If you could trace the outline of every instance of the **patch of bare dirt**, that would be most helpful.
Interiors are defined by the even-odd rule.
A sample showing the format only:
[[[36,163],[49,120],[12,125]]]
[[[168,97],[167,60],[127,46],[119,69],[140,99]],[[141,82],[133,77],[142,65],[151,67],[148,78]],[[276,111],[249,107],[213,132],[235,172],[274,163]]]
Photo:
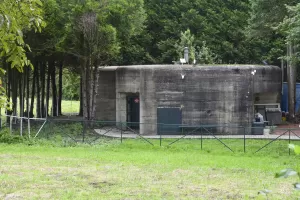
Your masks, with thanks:
[[[174,176],[179,175],[185,175],[190,173],[190,171],[189,170],[177,169],[172,172],[172,173]]]
[[[2,159],[9,159],[17,157],[9,154],[0,154],[0,159],[4,158]]]
[[[4,199],[5,200],[20,200],[24,198],[20,197],[22,196],[17,194],[12,193],[11,194],[7,194]]]
[[[108,186],[112,186],[116,184],[114,184],[109,182],[103,181],[101,182],[90,182],[89,185],[93,186],[95,188],[102,188]]]
[[[63,176],[63,174],[59,173],[53,173],[51,174],[46,174],[47,177],[55,178],[57,180],[61,179]]]

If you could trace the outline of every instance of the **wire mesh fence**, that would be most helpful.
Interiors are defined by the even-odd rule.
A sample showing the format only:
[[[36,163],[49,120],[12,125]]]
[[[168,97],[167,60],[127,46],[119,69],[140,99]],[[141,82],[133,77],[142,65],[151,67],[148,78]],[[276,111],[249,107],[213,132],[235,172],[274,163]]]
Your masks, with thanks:
[[[59,118],[28,118],[12,116],[2,116],[1,125],[1,131],[5,130],[10,134],[33,138],[51,140],[60,140],[71,143],[79,143],[96,144],[100,143],[104,140],[111,139],[117,140],[121,143],[140,140],[148,145],[155,146],[173,146],[177,144],[187,144],[192,141],[197,143],[200,150],[206,150],[213,146],[219,146],[224,150],[232,152],[249,152],[258,153],[263,151],[267,151],[271,148],[275,148],[276,142],[276,150],[281,147],[283,152],[287,152],[287,144],[291,143],[300,145],[300,128],[279,128],[274,126],[254,127],[223,124],[225,125],[205,125],[201,124],[197,125],[177,124],[159,124],[126,122],[104,121],[89,121],[81,119]],[[290,155],[291,153],[288,149]]]

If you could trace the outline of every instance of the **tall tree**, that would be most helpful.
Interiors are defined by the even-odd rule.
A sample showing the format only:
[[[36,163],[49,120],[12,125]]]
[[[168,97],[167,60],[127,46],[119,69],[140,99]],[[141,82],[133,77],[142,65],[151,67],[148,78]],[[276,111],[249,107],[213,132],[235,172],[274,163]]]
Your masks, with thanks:
[[[217,55],[219,62],[226,63],[255,63],[258,59],[254,42],[247,39],[244,29],[247,27],[247,18],[249,17],[250,5],[248,0],[235,1],[209,0],[179,1],[181,0],[150,0],[145,2],[146,12],[148,16],[146,23],[146,30],[150,36],[150,47],[147,48],[150,55],[154,58],[157,63],[170,63],[175,60],[179,60],[175,45],[181,36],[180,34],[188,29],[195,37],[194,46],[202,46],[204,41],[208,48]]]
[[[287,79],[288,83],[288,101],[289,113],[292,120],[295,115],[295,100],[296,68],[295,63],[290,58],[294,57],[294,48],[293,41],[287,38],[282,30],[279,25],[287,17],[288,11],[286,5],[294,5],[299,1],[295,0],[276,0],[276,2],[273,2],[272,9],[270,9],[270,1],[266,0],[251,0],[251,17],[249,23],[249,33],[252,37],[261,38],[271,38],[278,37],[281,41],[286,41],[287,48],[281,45],[276,47],[281,49],[281,56],[283,56],[283,53],[286,52],[288,59],[288,75]],[[282,50],[286,48],[286,51]],[[279,43],[284,44],[283,42]]]
[[[32,66],[31,62],[29,60],[26,55],[26,51],[30,50],[29,46],[24,42],[23,33],[24,30],[33,29],[36,31],[40,31],[43,25],[42,16],[42,10],[41,8],[42,4],[40,0],[22,1],[9,0],[5,0],[0,2],[0,57],[5,59],[6,61],[10,63],[11,67],[23,72],[23,67],[27,65]],[[0,100],[0,107],[5,106],[6,102],[5,95],[2,94]],[[0,73],[5,73],[1,67],[0,69]],[[3,93],[3,89],[1,86],[1,90]]]
[[[104,0],[100,1],[90,0],[70,3],[74,12],[70,14],[71,21],[69,23],[67,27],[66,36],[62,47],[65,53],[76,57],[80,66],[81,75],[83,116],[87,119],[94,119],[95,115],[96,102],[98,79],[98,70],[99,66],[105,66],[112,62],[122,47],[122,43],[142,29],[142,25],[145,17],[143,17],[143,0],[137,0],[130,1],[124,0],[118,0],[108,1]]]
[[[296,84],[295,86],[297,73],[296,70],[296,66],[299,61],[300,61],[298,57],[299,53],[299,49],[297,44],[300,42],[300,13],[299,15],[300,7],[300,2],[293,6],[286,6],[287,10],[288,10],[288,14],[280,25],[279,27],[283,32],[286,37],[286,41],[288,45],[287,54],[288,55],[287,59],[290,67],[288,69],[288,75],[289,79],[288,83],[289,91],[289,107],[291,103],[291,105],[293,110],[296,109],[292,106],[295,106],[295,102]],[[298,110],[297,113],[300,113],[300,110]]]

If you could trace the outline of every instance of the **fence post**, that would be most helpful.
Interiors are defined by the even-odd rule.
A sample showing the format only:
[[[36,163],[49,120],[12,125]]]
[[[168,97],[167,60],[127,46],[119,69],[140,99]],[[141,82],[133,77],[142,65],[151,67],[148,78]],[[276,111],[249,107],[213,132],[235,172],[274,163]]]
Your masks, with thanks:
[[[83,126],[82,139],[82,143],[84,143],[85,139],[86,123],[85,119],[83,122]]]
[[[290,143],[291,138],[290,135],[291,132],[289,128],[289,145]],[[290,154],[290,148],[288,148],[289,150],[289,156]]]
[[[31,137],[30,128],[30,118],[28,116],[28,137],[30,138]]]
[[[24,118],[20,117],[20,135],[22,138],[23,134],[23,119]]]
[[[121,144],[123,141],[123,123],[121,121]]]
[[[50,120],[49,121],[47,117],[46,120],[48,124],[48,131],[46,131],[46,138],[49,139],[49,131],[52,130],[52,124]]]
[[[12,116],[10,116],[10,133],[12,136]]]
[[[162,145],[162,141],[161,130],[160,132],[161,127],[162,126],[158,125],[159,128],[158,129],[160,137],[160,148]]]
[[[201,151],[203,148],[203,142],[202,131],[202,127],[200,127],[201,141]]]
[[[246,151],[246,130],[245,129],[247,128],[243,127],[244,131],[244,154]]]

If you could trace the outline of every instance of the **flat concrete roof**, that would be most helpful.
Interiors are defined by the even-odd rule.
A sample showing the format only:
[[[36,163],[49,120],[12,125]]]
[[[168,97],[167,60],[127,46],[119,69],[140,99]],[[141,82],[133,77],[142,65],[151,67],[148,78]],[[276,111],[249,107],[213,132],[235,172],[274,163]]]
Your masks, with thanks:
[[[281,69],[277,66],[269,65],[252,65],[240,64],[242,65],[237,64],[225,65],[227,64],[209,65],[186,65],[170,64],[168,65],[164,64],[160,65],[156,64],[158,65],[135,65],[115,66],[110,66],[100,67],[99,70],[102,71],[115,71],[118,69],[171,69],[178,69],[183,70],[181,69],[198,70],[211,70],[238,69],[271,69]]]

